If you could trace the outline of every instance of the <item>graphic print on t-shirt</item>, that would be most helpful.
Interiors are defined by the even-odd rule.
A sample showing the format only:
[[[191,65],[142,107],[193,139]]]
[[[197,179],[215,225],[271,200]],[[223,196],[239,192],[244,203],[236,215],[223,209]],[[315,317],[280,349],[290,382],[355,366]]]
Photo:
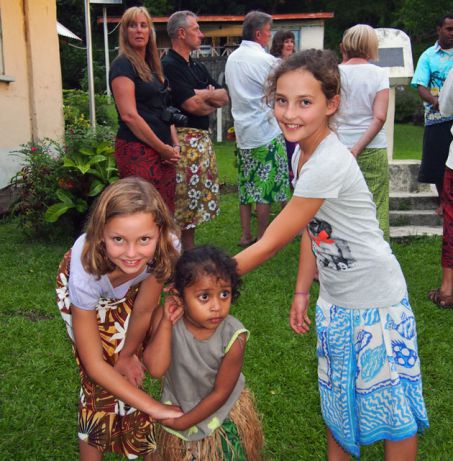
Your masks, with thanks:
[[[353,266],[356,260],[352,256],[350,248],[346,240],[332,237],[332,226],[326,221],[315,218],[308,224],[308,232],[312,242],[312,247],[317,259],[322,266],[331,268],[340,271],[347,270]]]

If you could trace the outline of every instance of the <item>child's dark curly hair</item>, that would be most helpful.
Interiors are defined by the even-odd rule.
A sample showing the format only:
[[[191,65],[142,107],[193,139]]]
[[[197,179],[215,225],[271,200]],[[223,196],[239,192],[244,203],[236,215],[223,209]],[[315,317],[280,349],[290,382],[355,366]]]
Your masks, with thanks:
[[[184,297],[184,289],[197,281],[202,276],[206,275],[215,277],[219,280],[231,282],[232,294],[233,303],[239,296],[239,288],[242,282],[237,272],[237,264],[235,260],[218,247],[207,246],[200,246],[184,252],[178,260],[175,267],[174,276],[174,286],[180,296]]]

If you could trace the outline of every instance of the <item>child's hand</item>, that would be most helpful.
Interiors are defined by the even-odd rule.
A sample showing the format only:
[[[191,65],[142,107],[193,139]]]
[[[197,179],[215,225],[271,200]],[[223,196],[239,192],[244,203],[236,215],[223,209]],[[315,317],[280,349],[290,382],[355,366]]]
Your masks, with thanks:
[[[136,354],[124,356],[120,353],[117,361],[114,366],[115,370],[125,377],[133,386],[139,387],[142,385],[144,378],[144,367],[142,363],[139,359]]]
[[[181,417],[173,418],[163,419],[159,421],[162,425],[170,428],[176,430],[181,431],[185,430],[189,428],[185,422],[184,424],[184,418],[182,414]]]
[[[159,404],[159,407],[152,412],[151,416],[157,420],[162,421],[167,420],[171,421],[180,418],[184,413],[178,406],[174,405]]]
[[[183,308],[183,303],[180,297],[174,294],[169,290],[169,294],[166,296],[164,304],[164,310],[163,314],[166,320],[170,321],[174,325],[182,316],[184,311]]]
[[[294,294],[293,300],[290,311],[289,318],[289,322],[292,329],[297,333],[302,333],[303,334],[308,332],[311,321],[308,316],[309,295],[303,294]]]

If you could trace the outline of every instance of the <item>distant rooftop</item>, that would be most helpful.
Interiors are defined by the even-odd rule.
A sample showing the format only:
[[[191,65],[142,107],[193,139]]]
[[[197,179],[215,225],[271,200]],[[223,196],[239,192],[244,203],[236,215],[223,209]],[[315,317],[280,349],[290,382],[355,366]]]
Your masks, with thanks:
[[[272,14],[273,21],[309,20],[312,19],[330,19],[334,17],[334,12],[319,12],[317,13],[299,13],[277,14]],[[202,15],[197,17],[198,22],[202,23],[205,22],[243,22],[245,17],[244,15],[212,15],[206,16]],[[165,17],[153,17],[153,23],[168,23],[169,16]],[[117,16],[111,16],[106,18],[108,23],[116,23],[120,22],[121,17]],[[97,24],[102,24],[104,21],[103,17],[97,17]]]

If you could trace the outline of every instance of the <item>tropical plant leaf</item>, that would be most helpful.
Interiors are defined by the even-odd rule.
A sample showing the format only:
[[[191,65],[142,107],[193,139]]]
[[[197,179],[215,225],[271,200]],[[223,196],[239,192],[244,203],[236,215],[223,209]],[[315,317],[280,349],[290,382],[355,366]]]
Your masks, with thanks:
[[[62,215],[72,208],[74,207],[74,205],[70,206],[65,203],[60,202],[50,206],[46,211],[44,215],[44,217],[45,221],[50,222],[56,222],[60,217]]]
[[[102,182],[97,179],[94,179],[91,184],[90,189],[88,193],[88,196],[92,197],[96,196],[102,192],[102,191],[105,187],[105,183]]]
[[[61,189],[59,189],[56,193],[57,196],[60,201],[66,205],[70,207],[72,207],[74,206],[74,202],[73,197],[71,193],[65,190]]]

